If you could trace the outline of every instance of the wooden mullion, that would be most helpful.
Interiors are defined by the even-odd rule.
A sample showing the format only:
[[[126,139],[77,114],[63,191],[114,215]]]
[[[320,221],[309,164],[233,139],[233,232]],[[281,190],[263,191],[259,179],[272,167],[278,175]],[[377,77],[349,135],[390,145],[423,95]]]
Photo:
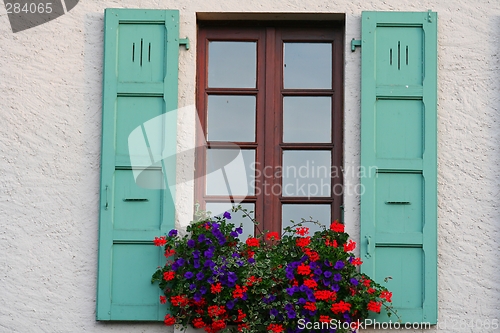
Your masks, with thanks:
[[[259,92],[258,89],[254,88],[250,88],[246,89],[242,88],[206,88],[205,90],[206,94],[211,95],[251,95],[249,96],[255,95]]]

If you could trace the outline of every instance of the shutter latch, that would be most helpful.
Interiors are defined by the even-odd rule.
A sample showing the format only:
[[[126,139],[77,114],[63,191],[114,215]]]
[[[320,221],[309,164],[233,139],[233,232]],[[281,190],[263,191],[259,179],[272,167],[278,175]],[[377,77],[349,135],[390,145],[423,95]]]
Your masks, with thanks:
[[[351,41],[351,51],[354,52],[355,52],[355,48],[357,47],[361,47],[361,40],[357,40],[353,38]]]
[[[185,45],[186,50],[189,50],[190,48],[190,43],[189,38],[185,37],[187,38],[180,38],[179,41],[179,45]]]

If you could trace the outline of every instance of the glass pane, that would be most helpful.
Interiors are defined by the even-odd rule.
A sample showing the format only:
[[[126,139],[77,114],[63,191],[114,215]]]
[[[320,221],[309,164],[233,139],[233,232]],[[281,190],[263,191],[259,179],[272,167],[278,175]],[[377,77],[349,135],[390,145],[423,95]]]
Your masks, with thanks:
[[[254,195],[255,171],[255,150],[221,149],[209,149],[207,152],[207,175],[206,177],[207,195],[220,195],[229,197],[231,195]]]
[[[331,222],[331,209],[330,205],[326,204],[282,204],[282,231],[287,227],[295,224],[301,222],[302,217],[307,220],[318,221],[323,225],[328,227]],[[314,232],[322,230],[322,227],[317,224],[308,222],[302,225],[310,229],[310,234],[311,236]],[[294,220],[293,224],[290,220]]]
[[[225,211],[230,212],[231,216],[229,222],[233,224],[237,227],[242,226],[243,233],[238,236],[242,240],[246,240],[250,234],[253,236],[255,235],[253,222],[241,212],[236,212],[238,213],[231,212],[232,204],[228,202],[229,203],[206,203],[206,210],[211,212],[213,216],[222,215]],[[252,203],[241,203],[242,208],[246,209],[249,211],[254,211],[256,206]],[[250,216],[254,219],[254,213],[251,213]]]
[[[208,141],[255,142],[255,126],[256,118],[255,114],[256,106],[256,100],[255,96],[218,96],[212,95],[208,97]]]
[[[331,193],[331,151],[298,151],[283,151],[282,190],[282,196],[319,197],[330,197]]]
[[[284,43],[284,88],[289,89],[297,89],[301,88],[312,89],[332,89],[332,43]]]
[[[331,97],[284,97],[283,104],[283,142],[319,143],[331,143],[331,134],[332,124]]]
[[[208,87],[235,88],[256,88],[256,42],[209,42]]]

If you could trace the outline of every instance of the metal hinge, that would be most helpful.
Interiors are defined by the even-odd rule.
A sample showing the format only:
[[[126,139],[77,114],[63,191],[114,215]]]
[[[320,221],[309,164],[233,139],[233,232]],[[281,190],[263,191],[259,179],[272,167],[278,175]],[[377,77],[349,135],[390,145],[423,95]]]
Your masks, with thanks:
[[[184,45],[187,51],[188,50],[190,49],[190,43],[189,38],[185,37],[187,38],[180,38],[179,41],[179,45]]]
[[[351,51],[354,52],[355,52],[355,48],[357,47],[361,47],[361,40],[357,40],[353,38],[351,41]]]

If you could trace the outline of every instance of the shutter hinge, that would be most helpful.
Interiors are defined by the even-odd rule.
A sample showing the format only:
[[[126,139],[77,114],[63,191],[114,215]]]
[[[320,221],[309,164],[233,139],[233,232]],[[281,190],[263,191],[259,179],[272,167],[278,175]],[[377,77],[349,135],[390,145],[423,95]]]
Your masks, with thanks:
[[[184,45],[187,51],[188,50],[190,49],[190,45],[189,38],[185,37],[187,38],[180,38],[179,41],[179,45]]]
[[[357,47],[361,47],[361,40],[357,40],[353,38],[351,41],[351,51],[354,52],[355,52],[355,48]]]
[[[432,10],[428,10],[428,22],[431,23],[432,23]]]

